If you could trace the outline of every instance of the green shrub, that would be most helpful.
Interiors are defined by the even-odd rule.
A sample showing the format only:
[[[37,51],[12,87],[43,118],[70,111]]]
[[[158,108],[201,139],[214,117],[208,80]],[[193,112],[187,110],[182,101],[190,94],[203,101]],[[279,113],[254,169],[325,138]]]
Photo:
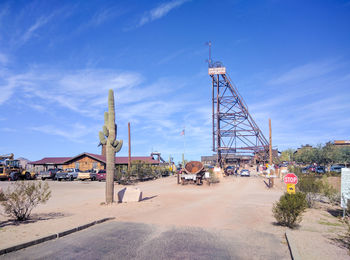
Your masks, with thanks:
[[[304,176],[299,176],[299,180],[297,186],[298,190],[306,195],[307,204],[309,208],[310,208],[314,207],[317,195],[317,194],[321,193],[322,189],[322,181],[320,180],[316,177],[312,175],[302,175]]]
[[[5,213],[10,217],[16,218],[19,221],[23,221],[28,219],[33,209],[38,205],[42,203],[46,203],[51,196],[51,191],[49,190],[49,186],[47,182],[42,185],[43,182],[33,182],[17,181],[16,183],[11,185],[3,194],[3,200],[1,204],[4,208]]]
[[[215,183],[219,183],[220,181],[216,174],[216,172],[215,174],[211,168],[209,171],[210,175],[209,175],[210,177],[208,181],[209,184]]]
[[[322,194],[328,198],[332,204],[339,204],[340,202],[340,192],[336,192],[338,191],[330,184],[329,184],[327,176],[324,175],[321,180],[322,184],[321,191],[322,189]]]
[[[302,174],[301,169],[300,167],[292,165],[289,165],[288,168],[288,172],[294,173],[299,176],[300,175]]]
[[[277,222],[281,225],[293,228],[296,224],[300,222],[302,218],[302,214],[305,210],[307,206],[306,195],[300,192],[296,192],[296,194],[290,194],[286,193],[280,197],[280,200],[274,204],[272,211],[275,218]]]

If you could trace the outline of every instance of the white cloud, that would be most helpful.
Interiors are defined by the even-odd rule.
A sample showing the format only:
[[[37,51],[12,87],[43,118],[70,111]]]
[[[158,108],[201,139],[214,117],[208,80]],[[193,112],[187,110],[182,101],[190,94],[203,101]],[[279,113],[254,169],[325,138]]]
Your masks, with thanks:
[[[185,51],[186,50],[183,49],[179,50],[159,60],[158,64],[160,65],[168,63],[173,60],[177,58],[178,56],[182,55]]]
[[[34,34],[38,29],[48,23],[52,17],[52,15],[48,16],[42,16],[37,19],[34,24],[31,25],[24,33],[21,39],[21,42],[22,44],[28,41]]]
[[[93,16],[89,24],[93,25],[94,26],[98,26],[104,23],[109,20],[119,16],[126,12],[126,9],[121,8],[116,6],[112,7],[104,8],[102,9],[97,11]]]
[[[310,63],[300,66],[296,67],[277,77],[269,81],[268,84],[272,85],[276,85],[289,84],[301,82],[306,80],[310,80],[329,73],[337,68],[336,64],[333,62],[328,61],[324,62],[318,62]]]
[[[96,129],[89,127],[86,126],[82,124],[77,123],[71,126],[65,128],[67,129],[59,129],[59,127],[52,125],[46,125],[30,127],[28,129],[46,134],[51,135],[59,136],[65,138],[74,142],[81,143],[83,142],[83,138],[88,135],[97,131]]]
[[[19,31],[20,35],[16,41],[15,39],[15,43],[19,45],[23,45],[24,44],[35,36],[39,36],[38,31],[41,29],[50,22],[56,18],[60,16],[60,18],[65,18],[71,15],[71,9],[74,7],[70,6],[63,6],[62,8],[58,9],[57,9],[49,14],[46,14],[39,17],[25,30],[23,31]],[[24,18],[28,18],[28,14],[26,13],[22,13],[22,16],[20,20]],[[31,8],[41,8],[39,7],[35,7],[36,3],[33,3]],[[22,21],[22,23],[30,24],[30,22],[26,21]],[[57,23],[57,19],[55,19],[56,21]]]
[[[87,70],[71,71],[67,72],[63,71],[47,71],[44,69],[36,67],[36,68],[26,73],[13,75],[8,72],[3,73],[2,82],[0,80],[0,89],[2,93],[0,100],[0,105],[5,103],[14,93],[17,90],[21,90],[24,97],[28,99],[40,98],[41,106],[50,103],[56,104],[82,114],[94,117],[99,110],[106,101],[106,94],[109,89],[114,89],[118,96],[118,92],[126,91],[129,92],[128,88],[132,88],[140,84],[143,80],[141,74],[130,72],[122,72],[107,70]]]
[[[190,0],[176,0],[164,3],[163,3],[156,7],[157,8],[152,9],[144,14],[141,18],[139,22],[138,27],[142,26],[148,23],[161,18],[168,14],[169,12],[175,8],[180,6],[189,1]]]

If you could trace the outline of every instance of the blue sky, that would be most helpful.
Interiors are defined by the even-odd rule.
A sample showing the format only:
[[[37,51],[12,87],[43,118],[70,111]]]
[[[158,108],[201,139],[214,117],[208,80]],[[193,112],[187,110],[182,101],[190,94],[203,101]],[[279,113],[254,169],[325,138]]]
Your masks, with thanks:
[[[211,155],[211,82],[207,72],[208,47],[204,43],[211,40],[213,45],[212,52],[213,59],[223,62],[229,74],[245,100],[253,117],[268,138],[268,118],[272,119],[273,145],[282,150],[308,143],[314,145],[332,140],[350,139],[350,1],[251,1],[207,0],[129,1],[0,1],[0,154],[12,153],[35,161],[47,156],[73,156],[83,152],[99,153],[98,142],[98,133],[103,123],[103,113],[107,108],[108,89],[114,89],[116,98],[116,119],[118,126],[118,139],[124,139],[124,146],[118,156],[127,156],[127,123],[131,122],[133,155],[147,155],[154,151],[160,151],[166,160],[170,154],[178,162],[184,149],[184,137],[179,134],[186,126],[185,157],[190,160],[200,160],[200,155]]]

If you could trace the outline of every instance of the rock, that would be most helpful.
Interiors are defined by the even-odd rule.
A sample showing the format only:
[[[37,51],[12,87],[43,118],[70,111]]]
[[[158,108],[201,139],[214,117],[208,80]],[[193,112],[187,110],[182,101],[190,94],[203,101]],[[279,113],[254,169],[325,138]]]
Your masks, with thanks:
[[[138,188],[130,187],[128,187],[123,189],[118,192],[118,202],[122,203],[125,202],[138,202],[142,200],[142,191]]]

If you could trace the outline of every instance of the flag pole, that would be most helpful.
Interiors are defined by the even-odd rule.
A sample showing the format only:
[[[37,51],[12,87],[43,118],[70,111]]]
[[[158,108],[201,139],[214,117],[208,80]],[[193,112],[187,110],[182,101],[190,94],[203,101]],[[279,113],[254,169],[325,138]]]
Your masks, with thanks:
[[[182,167],[185,168],[185,151],[186,143],[185,132],[185,128],[184,126],[183,132],[184,140],[184,144],[182,158]]]

